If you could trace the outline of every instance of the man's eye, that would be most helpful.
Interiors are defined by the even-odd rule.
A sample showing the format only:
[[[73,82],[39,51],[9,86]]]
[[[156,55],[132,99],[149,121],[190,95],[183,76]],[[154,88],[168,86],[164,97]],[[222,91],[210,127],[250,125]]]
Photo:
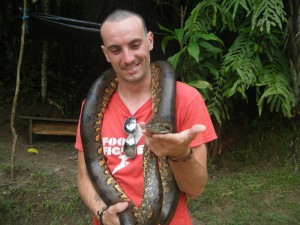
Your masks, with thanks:
[[[109,50],[111,53],[116,54],[120,52],[120,49],[118,48],[109,48]]]
[[[118,54],[120,52],[119,49],[113,49],[110,51],[114,54]]]
[[[134,44],[130,47],[132,47],[132,49],[138,49],[140,46],[140,44]]]

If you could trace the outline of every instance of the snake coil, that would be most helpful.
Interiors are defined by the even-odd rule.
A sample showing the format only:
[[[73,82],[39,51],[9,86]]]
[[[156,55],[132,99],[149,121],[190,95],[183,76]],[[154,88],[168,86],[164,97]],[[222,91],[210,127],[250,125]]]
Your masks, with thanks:
[[[121,225],[132,225],[136,224],[143,225],[153,225],[158,224],[165,225],[169,224],[172,219],[175,212],[179,197],[180,192],[168,163],[166,157],[157,158],[146,145],[144,148],[143,159],[144,181],[144,192],[141,206],[139,208],[129,201],[128,197],[113,177],[106,163],[106,159],[102,149],[101,136],[101,130],[104,113],[110,99],[117,87],[118,82],[114,70],[110,69],[104,72],[94,83],[90,89],[84,103],[81,116],[81,121],[80,130],[82,142],[87,169],[96,190],[104,202],[109,206],[126,200],[130,203],[127,209],[119,215]],[[152,118],[147,125],[149,129],[153,128],[153,132],[159,132],[162,126],[165,130],[161,133],[176,132],[175,117],[175,96],[176,86],[175,73],[171,65],[164,61],[157,61],[151,64],[152,82]]]

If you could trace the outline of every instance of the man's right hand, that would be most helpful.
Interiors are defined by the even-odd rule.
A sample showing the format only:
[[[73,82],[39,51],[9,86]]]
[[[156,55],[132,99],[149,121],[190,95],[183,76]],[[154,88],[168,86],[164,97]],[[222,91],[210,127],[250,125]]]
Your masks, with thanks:
[[[103,213],[102,220],[104,224],[100,224],[103,225],[120,225],[119,216],[118,218],[118,213],[123,212],[128,206],[128,202],[121,202],[114,205],[113,205],[106,209]]]

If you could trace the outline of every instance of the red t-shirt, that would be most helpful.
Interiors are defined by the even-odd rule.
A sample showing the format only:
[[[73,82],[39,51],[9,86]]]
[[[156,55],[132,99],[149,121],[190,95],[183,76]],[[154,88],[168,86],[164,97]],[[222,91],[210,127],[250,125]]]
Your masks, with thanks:
[[[123,129],[124,121],[131,116],[135,117],[138,123],[143,122],[148,122],[151,118],[151,98],[133,114],[132,116],[116,91],[112,97],[108,106],[105,111],[101,134],[104,153],[107,158],[107,164],[114,177],[130,199],[138,206],[141,204],[143,192],[143,173],[142,158],[144,143],[144,137],[141,137],[137,144],[137,154],[134,159],[126,158],[123,152],[123,145],[127,135]],[[213,140],[217,137],[206,107],[202,97],[197,90],[181,82],[177,82],[176,91],[176,116],[177,132],[180,132],[191,127],[195,124],[202,124],[208,127],[206,131],[197,135],[195,139],[191,142],[190,147],[194,147]],[[189,215],[187,207],[187,198],[185,194],[181,193],[178,205],[174,216],[171,225],[193,225]],[[75,146],[78,150],[83,151],[79,130],[78,128]],[[98,224],[96,219],[94,225]]]

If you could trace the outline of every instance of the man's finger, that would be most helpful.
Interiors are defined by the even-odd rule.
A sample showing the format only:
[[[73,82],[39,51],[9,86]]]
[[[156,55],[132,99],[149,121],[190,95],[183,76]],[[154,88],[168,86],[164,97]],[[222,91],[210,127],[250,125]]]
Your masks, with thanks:
[[[142,129],[142,131],[143,135],[151,137],[152,135],[152,133],[147,130],[146,127],[146,123],[144,122],[140,122],[139,124]]]
[[[198,134],[198,133],[206,131],[206,126],[201,124],[196,124],[194,125],[193,125],[190,131],[191,133]]]
[[[203,132],[206,130],[206,126],[201,124],[197,124],[193,125],[188,131],[187,129],[188,133],[187,134],[190,139],[193,140],[196,136],[198,133]]]
[[[145,129],[146,123],[145,122],[141,122],[139,123],[142,129]]]
[[[125,210],[128,206],[128,202],[122,202],[115,204],[115,207],[114,208],[116,213],[119,213]]]

